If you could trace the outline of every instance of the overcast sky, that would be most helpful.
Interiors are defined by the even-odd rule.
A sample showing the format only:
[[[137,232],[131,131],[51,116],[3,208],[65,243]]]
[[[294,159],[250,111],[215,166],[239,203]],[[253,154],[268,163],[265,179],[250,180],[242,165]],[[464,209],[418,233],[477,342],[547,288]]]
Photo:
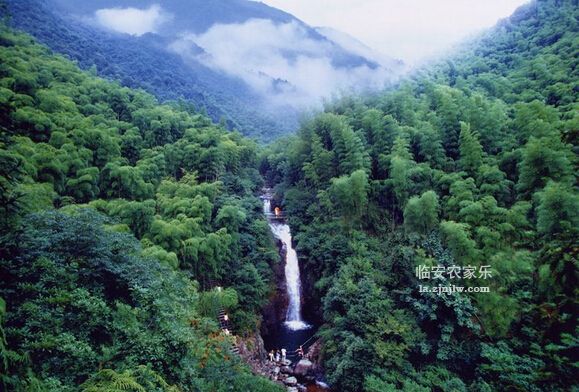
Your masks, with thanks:
[[[426,59],[449,48],[454,44],[469,36],[495,24],[500,19],[508,16],[518,7],[529,0],[261,0],[265,3],[288,12],[313,26],[325,26],[340,30],[353,36],[372,48],[384,54],[401,59],[410,64]]]

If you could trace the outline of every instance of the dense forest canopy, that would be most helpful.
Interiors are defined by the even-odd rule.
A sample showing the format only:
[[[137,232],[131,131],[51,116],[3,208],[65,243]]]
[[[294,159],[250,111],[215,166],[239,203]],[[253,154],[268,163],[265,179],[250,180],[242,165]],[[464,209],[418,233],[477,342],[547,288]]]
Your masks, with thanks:
[[[254,384],[265,390],[278,390],[270,383],[251,375],[228,351],[232,342],[217,331],[216,314],[221,307],[231,310],[234,325],[240,333],[255,330],[260,310],[271,290],[271,265],[278,259],[255,193],[264,184],[256,168],[257,144],[212,123],[207,117],[192,112],[186,102],[162,106],[149,94],[119,86],[80,71],[73,63],[50,53],[27,37],[2,27],[0,34],[0,86],[1,126],[0,177],[2,216],[2,261],[0,265],[3,331],[0,382],[10,390],[119,390],[112,387],[123,382],[134,390],[250,390]],[[220,294],[211,289],[219,285],[229,287]]]
[[[501,21],[495,29],[465,46],[458,55],[403,82],[397,89],[369,98],[351,98],[328,104],[325,112],[303,125],[297,136],[273,145],[261,160],[260,167],[269,182],[277,183],[277,192],[284,197],[285,209],[297,234],[297,249],[324,323],[320,335],[323,341],[328,379],[338,391],[559,391],[576,389],[577,311],[577,237],[579,226],[579,199],[576,186],[579,76],[577,66],[579,42],[576,1],[537,1],[519,9],[511,18]],[[468,279],[444,276],[429,281],[416,275],[416,269],[489,268],[493,277],[475,275]],[[419,291],[419,286],[444,286],[489,287],[489,293],[457,293],[445,295]]]
[[[19,391],[275,391],[280,387],[253,374],[230,350],[233,338],[220,332],[215,318],[219,309],[228,309],[237,335],[254,334],[260,322],[260,313],[274,289],[273,267],[280,260],[257,197],[263,185],[274,186],[296,238],[305,289],[322,326],[319,331],[326,377],[336,391],[564,391],[577,389],[577,238],[579,227],[577,172],[579,9],[575,0],[540,0],[527,5],[445,61],[421,71],[395,88],[371,96],[345,98],[328,103],[324,111],[304,121],[298,134],[264,147],[216,124],[186,101],[160,104],[152,95],[103,80],[3,24],[0,28],[0,389]],[[439,294],[431,290],[456,286],[468,288],[488,287],[490,291]],[[444,274],[432,279],[418,271],[460,271],[460,277]]]

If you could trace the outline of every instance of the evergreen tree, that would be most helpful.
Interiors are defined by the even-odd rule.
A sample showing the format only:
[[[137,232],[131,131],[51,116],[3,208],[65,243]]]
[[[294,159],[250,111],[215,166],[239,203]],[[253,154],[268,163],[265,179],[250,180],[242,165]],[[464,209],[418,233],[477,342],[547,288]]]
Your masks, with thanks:
[[[468,173],[471,177],[475,177],[482,164],[483,153],[481,144],[480,144],[477,133],[471,131],[469,124],[463,122],[461,123],[460,142],[460,157],[459,164],[461,168]]]

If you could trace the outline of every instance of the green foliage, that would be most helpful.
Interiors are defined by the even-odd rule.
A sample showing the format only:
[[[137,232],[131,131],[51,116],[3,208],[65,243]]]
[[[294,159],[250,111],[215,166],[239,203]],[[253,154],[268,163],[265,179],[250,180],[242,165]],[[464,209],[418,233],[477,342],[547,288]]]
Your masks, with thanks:
[[[579,211],[576,209],[579,204],[579,196],[573,192],[571,187],[556,183],[550,182],[538,195],[540,202],[537,208],[537,230],[540,234],[551,236],[563,234],[570,235],[576,234],[579,229]]]
[[[320,332],[326,376],[336,390],[345,391],[560,391],[576,389],[577,232],[579,203],[575,185],[577,110],[577,6],[571,1],[544,0],[531,2],[447,61],[402,82],[397,88],[363,99],[344,98],[327,105],[324,112],[303,123],[300,133],[261,150],[252,142],[212,124],[207,118],[179,105],[160,105],[149,95],[94,78],[22,36],[1,28],[0,52],[3,62],[0,77],[0,195],[2,203],[0,294],[7,304],[0,336],[1,384],[12,390],[56,390],[101,389],[225,391],[277,390],[269,381],[252,376],[227,352],[231,342],[219,334],[213,319],[216,309],[226,308],[240,333],[254,330],[271,289],[272,267],[278,258],[255,194],[263,184],[256,167],[280,198],[294,233],[314,312],[323,323]],[[490,267],[492,277],[418,279],[416,267],[455,267]],[[448,295],[417,290],[419,286],[464,286],[465,291]],[[468,288],[489,287],[490,293],[468,292]]]
[[[259,311],[270,294],[272,274],[269,268],[277,255],[254,194],[263,184],[256,171],[257,144],[211,123],[209,119],[177,104],[159,105],[153,97],[141,91],[130,90],[80,71],[72,62],[53,55],[27,37],[0,26],[0,54],[3,60],[0,75],[0,139],[0,196],[2,203],[1,226],[0,294],[7,302],[0,316],[0,385],[8,390],[92,391],[97,390],[173,391],[249,390],[248,385],[259,385],[265,390],[278,390],[271,382],[253,377],[229,352],[231,342],[219,334],[204,291],[218,285],[225,287],[222,305],[232,309],[232,321],[238,334],[252,333],[259,322]]]
[[[270,147],[260,169],[274,183],[288,213],[317,313],[324,323],[320,331],[328,380],[339,391],[479,391],[533,390],[560,391],[578,389],[572,375],[577,367],[569,355],[576,329],[577,283],[577,235],[579,203],[576,186],[577,81],[579,77],[576,65],[578,9],[573,1],[539,0],[527,4],[479,38],[464,45],[456,56],[415,74],[392,89],[366,98],[345,98],[326,105],[324,112],[305,123],[296,137]],[[492,277],[417,279],[416,268],[453,267],[490,268]],[[418,291],[418,287],[446,287],[461,286],[465,291],[447,295]],[[359,167],[367,175],[356,186],[351,170],[364,155],[370,162]],[[348,129],[363,139],[362,154],[357,146]],[[489,293],[467,291],[479,287],[488,287]]]
[[[330,197],[336,209],[348,224],[358,223],[364,214],[367,206],[368,181],[366,173],[362,170],[357,170],[350,175],[333,179],[329,192]]]
[[[474,178],[482,163],[483,153],[482,147],[478,139],[478,135],[472,132],[469,124],[461,123],[460,139],[460,155],[459,166],[470,175]]]
[[[543,364],[540,360],[518,355],[512,352],[512,349],[504,342],[499,342],[495,347],[483,343],[481,356],[486,362],[481,365],[480,370],[484,378],[490,382],[491,386],[497,389],[522,389],[528,391],[540,391],[541,389],[537,387],[535,379],[537,372]]]
[[[447,246],[451,251],[455,259],[463,265],[473,264],[476,260],[477,256],[476,242],[470,238],[468,224],[449,221],[445,221],[440,224],[440,229]]]
[[[569,153],[569,148],[562,143],[559,135],[554,135],[549,137],[538,138],[532,137],[523,149],[523,157],[520,163],[520,176],[517,186],[521,191],[532,192],[539,190],[546,185],[548,180],[568,182],[571,171],[571,163],[568,157]]]
[[[237,293],[233,288],[219,289],[218,288],[201,293],[199,304],[199,310],[202,315],[212,318],[216,318],[220,310],[229,310],[235,308],[239,302]]]
[[[177,387],[168,385],[165,381],[159,374],[144,366],[140,366],[133,370],[128,370],[121,373],[118,373],[110,369],[103,369],[94,375],[82,385],[82,392],[102,392],[106,391],[115,392],[127,391],[140,392],[152,391],[173,392],[180,391]]]
[[[412,156],[409,151],[409,143],[404,137],[399,136],[394,143],[393,151],[391,155],[390,172],[390,179],[398,208],[401,210],[406,203],[409,195],[410,187],[410,170],[414,163],[412,159]]]
[[[426,234],[437,226],[439,213],[439,203],[437,195],[434,191],[427,191],[419,197],[412,197],[408,202],[404,211],[404,223],[405,227],[408,232],[416,232],[422,234]]]

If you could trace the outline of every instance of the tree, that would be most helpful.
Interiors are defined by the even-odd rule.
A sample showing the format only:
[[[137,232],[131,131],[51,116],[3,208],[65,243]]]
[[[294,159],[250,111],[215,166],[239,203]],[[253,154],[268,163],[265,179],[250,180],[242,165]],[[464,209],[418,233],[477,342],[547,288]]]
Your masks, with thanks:
[[[2,225],[0,226],[2,232],[12,227],[22,206],[20,198],[24,195],[17,191],[18,184],[22,181],[25,176],[25,159],[19,154],[3,150],[0,150],[0,205],[3,213],[0,216]]]
[[[365,170],[358,170],[349,175],[332,179],[332,184],[329,191],[331,199],[336,207],[336,209],[343,218],[346,223],[350,225],[358,223],[359,224],[367,206],[368,178]]]
[[[105,197],[113,198],[112,197],[144,200],[152,197],[154,189],[153,184],[145,182],[139,169],[135,167],[122,165],[117,162],[111,162],[104,167],[101,173],[101,180],[99,188]]]
[[[241,225],[246,221],[247,217],[246,212],[239,206],[230,205],[226,205],[220,208],[215,219],[215,223],[228,229],[228,233],[234,233],[238,232]]]
[[[427,191],[419,197],[413,196],[408,202],[404,210],[404,224],[407,232],[416,232],[420,234],[426,234],[431,230],[438,226],[438,220],[439,208],[438,197],[434,191]]]
[[[143,147],[143,140],[140,134],[138,129],[132,128],[125,132],[121,138],[121,145],[120,145],[122,156],[127,158],[131,165],[135,165],[138,160],[139,160],[141,151]]]
[[[333,163],[335,159],[335,152],[326,150],[323,145],[320,138],[316,133],[312,137],[312,144],[311,161],[304,163],[303,168],[305,178],[316,186],[321,187],[328,183],[331,178],[334,177]]]
[[[470,176],[475,177],[482,163],[483,153],[481,143],[480,145],[478,134],[471,131],[470,126],[471,125],[461,122],[460,143],[460,157],[459,164],[461,168],[467,172]]]
[[[496,166],[491,166],[484,163],[478,170],[478,181],[481,194],[492,196],[502,205],[510,204],[512,198],[511,194],[514,184],[510,181],[506,179],[506,174]]]
[[[573,190],[569,185],[553,182],[549,182],[545,188],[538,194],[539,198],[539,204],[537,207],[537,231],[547,237],[565,233],[570,234],[576,233],[579,229],[579,196],[573,192]]]
[[[481,375],[485,377],[495,389],[507,389],[512,388],[535,392],[541,391],[536,385],[536,375],[539,369],[544,365],[540,360],[524,355],[517,355],[513,351],[504,341],[500,341],[496,346],[483,343],[481,355],[485,362],[481,365],[480,369]]]
[[[398,136],[395,141],[391,156],[390,169],[390,181],[392,184],[394,195],[396,199],[398,208],[402,209],[406,203],[409,195],[410,183],[409,178],[410,170],[415,164],[409,151],[409,141],[404,137]]]
[[[517,185],[517,189],[524,194],[529,194],[544,187],[549,180],[557,182],[569,182],[572,169],[570,157],[569,147],[562,143],[558,133],[548,137],[536,138],[532,136],[523,149],[523,155],[522,160],[519,165],[520,176]]]
[[[88,168],[82,169],[76,172],[77,178],[69,178],[66,183],[66,193],[72,196],[77,202],[87,202],[96,198],[100,191],[98,187],[99,174],[99,169],[96,167],[92,167]]]
[[[478,251],[476,248],[476,243],[470,238],[469,227],[467,224],[459,223],[451,221],[444,221],[440,224],[440,228],[446,243],[456,260],[460,262],[461,265],[471,265],[476,262]]]
[[[419,134],[419,159],[417,156],[417,161],[424,161],[429,163],[434,168],[443,168],[445,163],[446,158],[440,133],[431,128],[429,123],[424,124],[425,128],[421,128]]]

